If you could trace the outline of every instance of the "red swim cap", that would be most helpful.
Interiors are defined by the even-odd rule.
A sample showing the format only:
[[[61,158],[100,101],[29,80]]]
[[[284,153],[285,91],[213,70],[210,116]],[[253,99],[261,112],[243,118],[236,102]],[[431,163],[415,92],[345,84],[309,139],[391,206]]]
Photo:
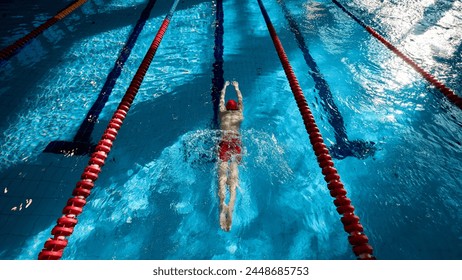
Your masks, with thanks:
[[[232,100],[229,100],[226,104],[226,109],[229,110],[238,110],[238,106],[236,102],[237,101],[230,99]]]

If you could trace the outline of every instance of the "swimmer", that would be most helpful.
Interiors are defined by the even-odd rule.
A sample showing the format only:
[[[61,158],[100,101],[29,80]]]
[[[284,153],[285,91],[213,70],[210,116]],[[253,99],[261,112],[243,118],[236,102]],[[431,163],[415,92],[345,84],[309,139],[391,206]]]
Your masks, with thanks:
[[[232,217],[236,196],[236,189],[239,183],[238,172],[238,165],[241,160],[241,141],[239,132],[241,123],[243,119],[243,106],[242,95],[237,81],[232,82],[238,97],[238,101],[231,99],[225,104],[226,87],[231,83],[227,81],[222,89],[220,97],[219,112],[221,135],[221,140],[218,149],[219,158],[218,163],[218,179],[219,187],[218,194],[220,201],[220,226],[225,231],[230,231],[232,222]],[[227,185],[229,189],[229,201],[227,205],[225,200]]]

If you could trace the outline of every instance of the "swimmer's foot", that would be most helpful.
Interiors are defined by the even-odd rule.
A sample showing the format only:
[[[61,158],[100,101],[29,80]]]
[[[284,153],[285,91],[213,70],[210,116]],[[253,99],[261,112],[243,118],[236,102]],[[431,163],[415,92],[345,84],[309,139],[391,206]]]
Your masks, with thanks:
[[[226,206],[222,206],[221,208],[219,219],[220,217],[220,226],[224,231],[228,231],[227,228],[227,219],[228,207]]]
[[[227,208],[227,222],[226,224],[227,228],[226,226],[227,230],[225,231],[230,231],[232,223],[232,208],[231,210],[228,206]]]
[[[220,227],[225,231],[230,231],[232,222],[232,210],[227,206],[223,206],[221,211],[220,214]]]

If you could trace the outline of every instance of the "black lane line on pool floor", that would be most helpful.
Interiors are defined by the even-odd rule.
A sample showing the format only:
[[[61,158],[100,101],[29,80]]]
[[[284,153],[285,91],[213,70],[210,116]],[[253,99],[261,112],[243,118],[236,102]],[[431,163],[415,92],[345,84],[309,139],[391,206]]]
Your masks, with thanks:
[[[219,105],[220,93],[224,85],[224,72],[223,67],[224,61],[223,56],[224,50],[223,41],[224,29],[223,25],[224,19],[223,4],[223,0],[216,0],[216,11],[215,32],[215,36],[214,55],[215,61],[213,64],[212,92],[211,94],[212,98],[213,110],[214,113],[212,123],[212,128],[217,130],[218,126],[218,109]]]
[[[321,104],[324,110],[328,115],[328,121],[334,130],[334,134],[336,142],[337,143],[329,147],[331,154],[334,158],[341,159],[349,156],[353,156],[362,159],[373,156],[376,150],[375,143],[369,141],[357,140],[349,141],[343,118],[337,106],[334,101],[333,95],[327,82],[320,71],[320,70],[310,52],[300,29],[297,23],[288,9],[283,0],[278,0],[285,17],[290,25],[290,29],[295,36],[298,45],[302,52],[307,65],[310,69],[309,73],[315,82],[315,86],[321,99]]]
[[[215,4],[215,15],[216,15],[214,23],[215,30],[214,35],[214,61],[212,69],[213,77],[212,76],[211,97],[211,101],[213,109],[213,117],[210,124],[210,137],[204,138],[201,144],[205,151],[197,153],[197,143],[192,144],[187,141],[183,141],[184,161],[194,166],[198,166],[209,163],[215,163],[217,159],[216,154],[216,150],[217,144],[215,135],[219,135],[219,123],[218,116],[220,97],[221,91],[224,85],[224,69],[223,71],[224,60],[223,56],[224,52],[223,38],[224,32],[224,19],[223,0],[217,0]]]
[[[121,51],[118,58],[115,63],[113,68],[107,77],[106,81],[98,97],[88,112],[72,141],[53,141],[49,143],[43,152],[48,153],[71,155],[83,155],[91,153],[96,145],[91,142],[91,135],[98,120],[98,118],[104,107],[121,73],[125,63],[128,59],[135,44],[146,22],[149,17],[156,0],[150,0],[149,2],[141,14],[133,30]]]

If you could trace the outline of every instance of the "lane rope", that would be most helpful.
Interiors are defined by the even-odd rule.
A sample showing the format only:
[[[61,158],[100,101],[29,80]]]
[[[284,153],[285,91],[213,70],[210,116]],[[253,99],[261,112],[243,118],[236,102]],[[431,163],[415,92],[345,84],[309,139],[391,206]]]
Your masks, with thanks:
[[[118,133],[139,89],[141,84],[158,48],[167,29],[174,12],[180,0],[175,0],[170,11],[166,16],[142,62],[130,84],[124,96],[120,102],[99,142],[86,167],[81,175],[81,180],[76,184],[71,197],[68,201],[62,212],[64,215],[57,220],[57,224],[51,231],[52,237],[45,242],[44,247],[38,256],[38,260],[56,260],[61,259],[64,250],[68,243],[67,238],[72,234],[77,223],[77,216],[81,214],[88,198],[109,153],[112,147]]]
[[[319,165],[320,166],[329,190],[332,197],[335,198],[334,202],[337,212],[342,215],[341,220],[344,226],[344,230],[349,234],[348,241],[352,246],[353,252],[360,260],[368,260],[375,259],[372,246],[368,243],[370,239],[365,235],[363,226],[360,223],[359,217],[355,215],[353,206],[350,199],[347,197],[347,193],[337,171],[334,167],[334,163],[327,147],[324,142],[313,115],[307,103],[301,88],[291,66],[287,56],[266,10],[261,0],[257,0],[266,23],[269,32],[284,70],[303,120]]]
[[[399,57],[403,60],[421,75],[425,79],[431,84],[439,90],[451,103],[455,104],[458,108],[462,109],[462,97],[461,97],[454,93],[454,91],[447,86],[421,67],[414,61],[410,57],[406,55],[377,32],[371,27],[367,25],[346,9],[347,8],[336,0],[331,0],[336,5],[349,16],[367,30],[371,35],[377,39],[389,49]]]
[[[34,38],[41,34],[47,29],[59,21],[63,19],[67,16],[86,2],[88,0],[77,0],[71,4],[66,8],[62,10],[53,17],[49,19],[45,22],[29,33],[16,41],[12,44],[6,47],[0,51],[0,62],[3,60],[7,60],[19,52],[20,49],[22,48]]]

